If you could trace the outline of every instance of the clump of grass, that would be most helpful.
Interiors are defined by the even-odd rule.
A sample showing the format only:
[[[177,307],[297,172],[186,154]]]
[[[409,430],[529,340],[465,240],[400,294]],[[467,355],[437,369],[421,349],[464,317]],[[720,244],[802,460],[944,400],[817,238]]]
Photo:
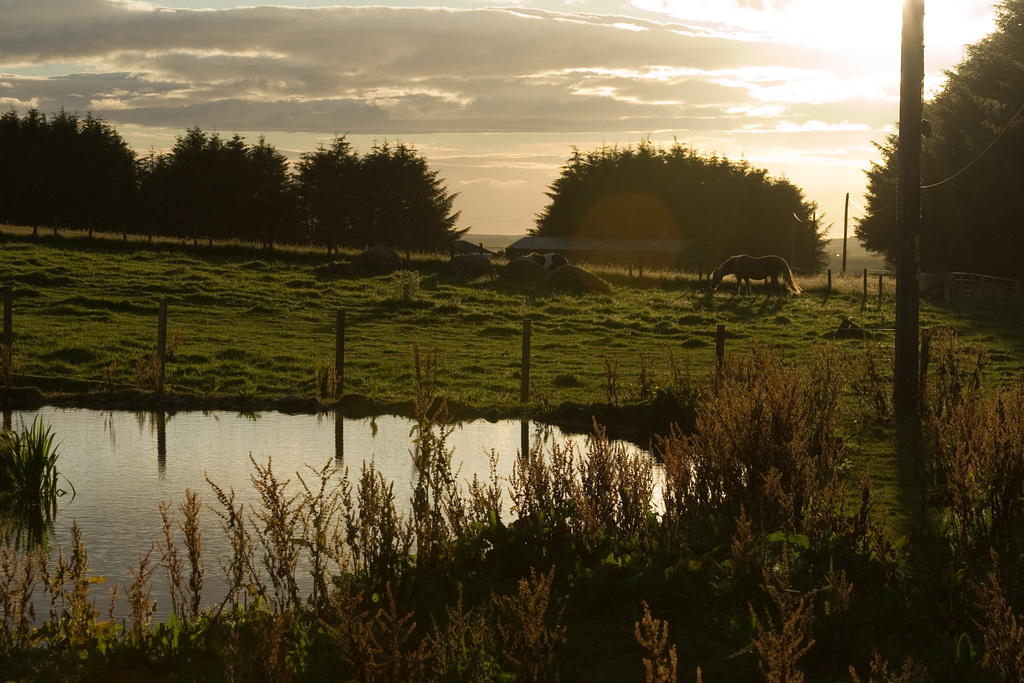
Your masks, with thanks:
[[[101,390],[107,393],[112,393],[116,390],[118,381],[118,364],[116,360],[112,360],[108,366],[104,370],[100,383]]]
[[[165,357],[168,361],[174,359],[178,350],[184,345],[184,335],[181,328],[175,328],[172,332],[171,337],[167,344],[165,352]]]
[[[159,356],[155,350],[136,359],[135,372],[136,384],[141,390],[156,391],[160,388],[160,379],[163,371],[163,367]]]
[[[32,599],[46,569],[48,557],[45,551],[40,547],[36,546],[21,550],[18,545],[4,538],[0,548],[0,653],[30,646],[29,637],[34,626],[35,608]]]
[[[391,289],[392,298],[399,301],[406,302],[413,300],[420,291],[421,281],[421,277],[417,271],[404,269],[395,272],[390,277],[389,281]]]
[[[49,426],[43,424],[41,417],[36,416],[31,426],[21,432],[7,431],[0,433],[0,508],[19,523],[40,532],[43,527],[50,524],[56,516],[58,500],[69,492],[61,486],[57,464],[60,454]],[[75,488],[68,482],[73,497]]]
[[[763,620],[759,619],[751,607],[751,615],[757,623],[757,634],[751,647],[759,653],[759,669],[765,681],[772,683],[801,683],[805,680],[804,672],[796,667],[802,657],[811,649],[815,641],[810,635],[813,616],[811,595],[794,595],[785,587],[768,586],[768,591],[776,608],[777,616],[773,616],[772,610],[765,610]]]
[[[893,415],[892,396],[893,358],[891,352],[886,353],[882,350],[886,347],[869,340],[864,341],[860,361],[851,364],[854,369],[851,384],[860,406],[860,419],[865,422],[880,424],[887,423]]]
[[[618,371],[619,361],[615,358],[604,357],[603,361],[605,384],[604,384],[606,401],[609,405],[618,406]]]
[[[337,369],[334,364],[323,364],[317,363],[315,370],[315,378],[314,378],[317,394],[320,399],[332,399],[337,398],[337,393],[339,386],[339,377]]]
[[[6,388],[14,387],[22,373],[23,362],[14,354],[10,345],[4,344],[0,344],[0,384]]]

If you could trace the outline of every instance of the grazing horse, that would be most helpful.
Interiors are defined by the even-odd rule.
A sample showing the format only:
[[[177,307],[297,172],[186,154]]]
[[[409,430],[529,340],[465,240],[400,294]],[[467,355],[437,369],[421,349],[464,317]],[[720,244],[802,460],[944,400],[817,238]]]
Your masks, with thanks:
[[[784,258],[774,255],[755,257],[744,255],[737,255],[729,258],[713,271],[711,278],[711,289],[717,289],[724,276],[732,274],[736,276],[738,293],[744,281],[746,283],[747,291],[751,292],[750,280],[766,280],[771,277],[773,287],[781,294],[782,289],[778,279],[781,273],[786,287],[795,294],[799,294],[802,290],[794,281],[790,267]]]
[[[548,253],[542,254],[534,252],[525,257],[540,265],[546,274],[562,266],[568,265],[568,261],[563,255],[556,253]]]

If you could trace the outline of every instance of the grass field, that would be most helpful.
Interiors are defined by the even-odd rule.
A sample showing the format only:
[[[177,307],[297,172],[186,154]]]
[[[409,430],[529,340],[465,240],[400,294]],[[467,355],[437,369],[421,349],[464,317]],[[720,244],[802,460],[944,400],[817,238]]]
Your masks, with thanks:
[[[336,313],[346,312],[345,393],[361,395],[379,404],[403,403],[412,399],[412,345],[436,352],[438,391],[470,415],[492,408],[506,415],[564,404],[636,403],[669,378],[673,361],[694,377],[703,378],[714,362],[716,327],[725,325],[726,353],[743,352],[751,341],[778,347],[792,363],[805,362],[816,344],[827,343],[845,315],[876,333],[881,346],[891,342],[895,311],[893,280],[870,278],[866,298],[861,277],[834,278],[829,292],[825,275],[799,278],[805,292],[801,296],[735,295],[728,280],[717,293],[709,293],[695,273],[645,272],[642,281],[622,269],[592,268],[613,286],[610,295],[570,295],[542,289],[511,288],[493,280],[454,285],[437,279],[443,256],[415,254],[406,275],[346,280],[327,274],[321,267],[331,260],[323,253],[281,250],[269,255],[245,246],[213,247],[77,238],[24,238],[7,230],[0,254],[1,283],[13,286],[14,361],[22,385],[37,386],[47,394],[78,393],[113,387],[142,388],[135,369],[156,346],[158,301],[167,299],[169,360],[166,366],[167,392],[192,396],[317,396],[317,370],[334,364]],[[995,380],[1017,374],[1024,340],[1013,332],[1019,321],[981,311],[959,311],[922,303],[921,327],[952,327],[967,343],[984,342],[990,349]],[[523,319],[531,319],[531,403],[519,406]],[[846,340],[843,348],[857,349],[859,341]]]

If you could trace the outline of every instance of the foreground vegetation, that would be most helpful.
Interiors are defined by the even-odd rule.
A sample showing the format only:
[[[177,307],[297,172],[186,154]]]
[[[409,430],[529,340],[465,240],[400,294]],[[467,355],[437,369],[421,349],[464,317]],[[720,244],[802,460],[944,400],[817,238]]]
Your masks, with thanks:
[[[75,529],[68,552],[53,556],[6,541],[0,559],[0,659],[6,676],[16,680],[94,679],[113,675],[133,680],[674,681],[842,681],[1021,680],[1024,628],[1020,627],[1024,384],[984,393],[976,382],[985,366],[984,351],[965,348],[950,334],[936,338],[937,375],[928,392],[929,418],[904,491],[922,505],[898,536],[877,501],[870,476],[849,477],[856,455],[839,438],[847,364],[834,346],[819,346],[807,367],[788,368],[777,353],[755,347],[714,371],[699,397],[692,434],[675,430],[656,442],[665,478],[657,498],[653,461],[638,452],[612,448],[599,426],[586,454],[556,447],[518,459],[511,478],[458,484],[446,439],[452,429],[443,402],[430,392],[429,362],[420,369],[416,403],[420,419],[414,463],[419,475],[408,516],[397,512],[394,488],[366,463],[359,472],[337,472],[333,463],[296,474],[299,486],[288,487],[268,463],[252,463],[261,506],[245,511],[218,485],[161,504],[165,532],[132,570],[134,581],[103,596],[92,595],[86,544]],[[206,504],[216,512],[233,551],[227,559],[205,557],[198,511]],[[168,581],[172,604],[169,621],[153,624],[152,581]],[[206,596],[202,579],[219,563],[230,588],[225,596]],[[120,599],[130,606],[130,617],[119,623],[109,617]],[[298,587],[307,569],[313,585],[308,597]]]
[[[891,299],[863,302],[860,282],[836,281],[833,291],[805,277],[800,298],[701,292],[695,275],[601,272],[614,286],[611,296],[577,297],[486,283],[456,285],[436,281],[437,257],[418,257],[414,276],[342,282],[321,273],[313,256],[297,252],[257,258],[250,252],[9,241],[0,253],[16,291],[14,396],[28,384],[49,401],[78,386],[102,398],[132,384],[102,373],[150,353],[157,300],[179,288],[169,327],[181,320],[181,341],[166,369],[171,393],[225,393],[319,396],[315,367],[333,352],[333,310],[344,307],[354,328],[345,386],[377,386],[364,397],[405,407],[420,420],[414,461],[419,477],[408,516],[397,513],[394,488],[368,465],[352,473],[315,463],[288,487],[268,463],[252,463],[261,507],[245,511],[218,485],[163,504],[165,534],[133,571],[134,584],[97,596],[88,571],[87,540],[77,537],[56,556],[6,540],[0,558],[0,668],[11,679],[253,680],[880,681],[1018,681],[1024,676],[1024,586],[1020,584],[1024,469],[1024,399],[1011,320],[923,305],[923,325],[934,328],[922,421],[898,450],[891,420],[891,360],[886,333],[873,340],[831,340],[842,314],[869,328],[892,327]],[[560,413],[568,401],[606,417],[657,414],[681,428],[657,430],[653,443],[664,480],[649,459],[611,447],[601,425],[587,453],[558,448],[519,459],[511,479],[458,484],[447,442],[453,409]],[[528,310],[534,318],[535,385],[528,405],[518,406],[518,322]],[[157,579],[170,586],[173,618],[154,624],[150,588]],[[218,531],[231,539],[231,558],[204,557],[202,538]],[[228,595],[205,595],[202,576],[219,570],[228,578]],[[715,361],[714,325],[729,329],[724,362]],[[202,505],[218,512],[221,530],[197,526]],[[110,618],[114,601],[127,601],[132,615],[121,624]],[[66,317],[73,309],[83,321],[71,327]],[[297,589],[307,571],[312,593]]]

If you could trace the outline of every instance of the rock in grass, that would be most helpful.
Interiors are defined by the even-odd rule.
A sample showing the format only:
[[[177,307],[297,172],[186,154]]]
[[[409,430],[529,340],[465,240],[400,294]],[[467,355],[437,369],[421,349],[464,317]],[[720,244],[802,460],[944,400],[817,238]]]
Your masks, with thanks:
[[[455,255],[441,269],[439,275],[442,279],[468,281],[483,277],[490,277],[493,273],[493,267],[490,260],[483,254],[475,253]]]
[[[501,281],[512,284],[523,285],[539,283],[543,281],[545,276],[544,270],[542,266],[534,261],[526,258],[517,258],[510,261],[502,270],[500,276]]]
[[[369,277],[389,274],[402,269],[402,260],[395,251],[385,245],[376,245],[367,249],[356,256],[348,263],[335,262],[327,266],[328,272],[350,277]]]
[[[581,293],[608,293],[611,289],[606,282],[596,275],[580,267],[571,265],[565,265],[549,272],[547,276],[547,281],[553,288]]]

